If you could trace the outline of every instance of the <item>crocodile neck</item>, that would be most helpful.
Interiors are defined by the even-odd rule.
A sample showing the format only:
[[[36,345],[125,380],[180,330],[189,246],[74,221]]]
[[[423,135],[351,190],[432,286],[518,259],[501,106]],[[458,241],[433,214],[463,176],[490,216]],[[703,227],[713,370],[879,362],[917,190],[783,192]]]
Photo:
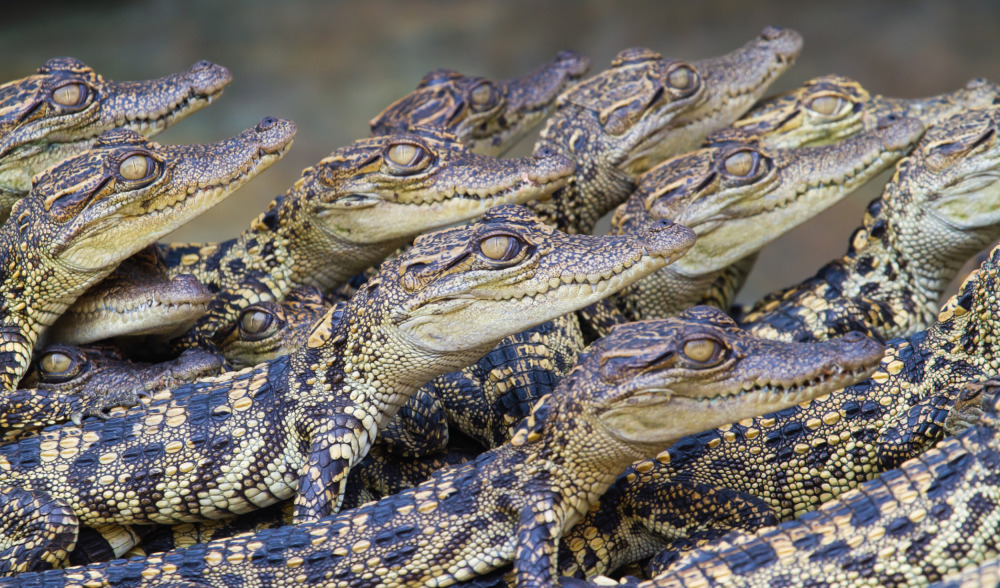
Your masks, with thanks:
[[[0,266],[0,283],[3,293],[0,309],[0,340],[3,344],[3,355],[17,357],[22,361],[2,362],[4,367],[0,371],[0,386],[7,390],[13,390],[26,369],[35,344],[44,344],[44,333],[87,288],[101,280],[113,270],[93,271],[73,269],[49,260],[41,260],[32,254],[34,249],[27,246],[36,236],[21,234],[17,222],[9,222],[0,227],[0,248],[4,253],[5,263]]]
[[[566,233],[590,234],[598,220],[624,201],[635,189],[634,180],[625,172],[617,168],[613,159],[617,155],[613,146],[607,145],[595,113],[589,110],[575,107],[567,107],[555,114],[562,119],[551,121],[537,143],[533,153],[538,154],[551,150],[572,158],[577,164],[577,169],[567,185],[553,193],[549,201],[529,203],[533,211],[547,223]]]

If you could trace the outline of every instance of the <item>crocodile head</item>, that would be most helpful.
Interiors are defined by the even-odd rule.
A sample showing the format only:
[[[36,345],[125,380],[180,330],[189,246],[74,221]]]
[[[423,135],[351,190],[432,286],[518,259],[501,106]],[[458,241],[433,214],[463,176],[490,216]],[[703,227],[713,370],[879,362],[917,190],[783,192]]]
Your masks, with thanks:
[[[867,240],[860,241],[860,232],[852,244],[852,255],[862,255],[868,240],[893,240],[894,249],[907,252],[907,263],[916,267],[945,267],[941,280],[946,284],[969,257],[1000,237],[1000,105],[958,114],[929,129],[910,156],[900,162],[880,201],[872,202],[882,211],[871,211],[865,222]],[[873,226],[873,222],[888,223],[891,228]],[[930,278],[925,270],[921,275]]]
[[[359,140],[304,170],[302,178],[258,222],[287,234],[295,267],[305,275],[303,282],[322,286],[343,281],[381,260],[413,236],[476,217],[497,204],[520,203],[544,196],[564,185],[576,167],[569,158],[556,154],[516,159],[500,159],[470,152],[452,132],[430,128],[414,128],[407,132]],[[323,272],[336,273],[324,282]]]
[[[205,313],[214,294],[191,274],[168,276],[159,247],[151,246],[125,260],[105,279],[82,294],[49,330],[48,341],[77,345],[98,341],[126,333],[131,336],[156,335],[165,339],[185,332]]]
[[[661,223],[647,231],[625,237],[610,236],[566,235],[546,225],[520,206],[503,206],[488,211],[479,222],[417,237],[412,248],[382,266],[378,274],[359,289],[346,306],[335,330],[348,339],[347,362],[366,361],[407,350],[396,363],[401,377],[422,384],[426,379],[473,363],[504,337],[602,299],[642,276],[676,259],[693,244],[694,235],[689,229],[670,222]],[[306,347],[323,347],[333,325],[332,311],[313,329]]]
[[[156,393],[200,378],[218,374],[223,364],[216,354],[201,350],[188,350],[173,360],[155,364],[130,361],[116,348],[108,346],[94,347],[80,347],[69,345],[53,344],[39,351],[21,382],[22,389],[37,389],[45,392],[43,397],[65,399],[65,403],[56,404],[61,408],[64,404],[71,414],[59,413],[41,416],[42,422],[22,422],[17,414],[4,414],[3,427],[37,426],[71,419],[77,421],[86,414],[103,414],[103,408],[121,405],[135,405],[139,399],[152,399]]]
[[[666,135],[667,141],[650,152],[656,156],[632,157],[624,166],[637,174],[666,158],[697,148],[707,135],[715,130],[728,126],[741,117],[763,94],[775,79],[790,67],[802,48],[802,38],[795,30],[768,26],[757,37],[738,49],[723,56],[691,62],[691,66],[704,80],[705,91],[696,102],[679,113]]]
[[[270,301],[256,303],[245,308],[234,323],[219,331],[216,336],[218,350],[236,368],[252,366],[281,355],[287,355],[304,344],[312,327],[331,308],[319,290],[311,286],[295,288],[280,302]]]
[[[88,149],[102,132],[116,128],[127,128],[149,137],[212,102],[233,78],[226,68],[202,60],[187,71],[148,81],[118,82],[106,80],[80,61],[72,58],[56,58],[48,61],[33,75],[0,86],[0,189],[22,195],[29,190],[32,176],[62,160]]]
[[[36,176],[29,197],[16,204],[4,231],[22,244],[31,244],[31,256],[45,258],[64,272],[101,272],[105,276],[120,262],[219,202],[258,173],[282,157],[291,143],[295,130],[294,124],[289,121],[267,117],[254,127],[231,139],[217,143],[167,146],[154,143],[129,130],[117,129],[102,134],[90,149]]]
[[[451,130],[473,152],[497,156],[514,144],[548,115],[557,96],[566,86],[579,80],[589,68],[589,59],[571,51],[562,51],[554,60],[519,78],[496,80],[464,75],[452,70],[435,70],[423,78],[416,90],[393,103],[370,122],[372,135],[383,135],[406,130],[410,126],[440,127]]]
[[[721,311],[707,307],[692,307],[673,318],[619,325],[582,355],[562,392],[578,399],[579,405],[573,407],[573,418],[594,420],[606,438],[641,450],[642,457],[650,457],[680,438],[726,424],[793,406],[867,378],[874,371],[883,355],[883,346],[856,331],[838,339],[815,343],[784,343],[752,337]]]
[[[880,120],[904,117],[919,118],[928,128],[959,112],[991,105],[1000,93],[997,85],[980,79],[972,80],[962,90],[922,99],[900,99],[871,94],[856,81],[842,76],[828,75],[808,81],[800,88],[761,102],[733,125],[756,135],[769,146],[787,148],[834,143],[876,128]]]
[[[616,213],[613,224],[618,232],[629,232],[665,218],[690,226],[698,235],[698,242],[685,257],[671,267],[671,271],[693,276],[719,270],[755,252],[784,233],[830,206],[900,159],[922,134],[924,126],[914,119],[902,119],[834,146],[781,149],[766,147],[744,133],[729,131],[715,137],[708,147],[668,160],[640,177],[638,189]]]

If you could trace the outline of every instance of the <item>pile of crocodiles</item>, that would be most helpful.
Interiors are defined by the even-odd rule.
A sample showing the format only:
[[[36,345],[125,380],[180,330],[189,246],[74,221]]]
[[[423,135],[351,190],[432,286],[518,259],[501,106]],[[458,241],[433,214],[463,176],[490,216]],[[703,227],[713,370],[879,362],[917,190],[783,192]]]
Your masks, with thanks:
[[[590,60],[569,50],[522,77],[498,81],[439,69],[371,120],[371,134],[320,159],[236,237],[219,243],[163,244],[157,240],[229,196],[288,152],[296,124],[267,116],[232,139],[210,144],[164,145],[148,138],[217,99],[233,76],[224,67],[203,61],[183,72],[148,81],[112,82],[72,57],[54,59],[0,89],[0,587],[479,586],[967,586],[1000,584],[1000,248],[980,253],[1000,238],[1000,85],[976,78],[959,90],[921,99],[886,97],[840,75],[823,75],[775,97],[767,89],[798,57],[803,39],[793,30],[770,27],[730,54],[691,62],[644,48],[625,49],[602,71],[587,78]],[[887,170],[895,170],[848,240],[847,252],[802,282],[738,307],[734,300],[762,248]],[[983,262],[941,307],[948,285],[977,253]],[[530,157],[499,156],[542,125]],[[610,235],[592,234],[604,216],[612,216]]]

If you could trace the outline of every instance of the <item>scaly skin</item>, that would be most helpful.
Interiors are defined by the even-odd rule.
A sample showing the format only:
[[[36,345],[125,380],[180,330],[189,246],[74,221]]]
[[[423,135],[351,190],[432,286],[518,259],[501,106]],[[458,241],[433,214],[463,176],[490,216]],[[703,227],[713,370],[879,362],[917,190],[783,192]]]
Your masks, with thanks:
[[[213,206],[283,155],[294,135],[294,123],[266,117],[257,126],[228,141],[203,145],[161,146],[125,129],[108,131],[95,142],[93,148],[37,175],[30,194],[15,205],[9,222],[0,227],[0,250],[5,253],[0,269],[0,341],[0,387],[12,391],[27,368],[32,348],[49,325],[83,292],[112,272],[119,262]]]
[[[452,449],[445,453],[416,458],[400,458],[376,444],[349,474],[345,491],[344,510],[356,508],[367,502],[393,495],[423,483],[434,473],[442,468],[464,464],[474,460],[480,452],[469,449]],[[236,518],[206,523],[191,523],[161,527],[144,535],[139,545],[127,552],[124,557],[147,556],[155,553],[188,547],[249,532],[257,532],[291,523],[293,515],[292,501],[285,501]],[[81,549],[79,545],[70,556],[70,562],[79,565],[112,559],[114,553],[109,546],[95,554],[100,555],[111,553],[111,557],[76,558]]]
[[[76,536],[76,525],[173,523],[209,520],[243,513],[295,495],[295,522],[315,520],[338,510],[347,471],[366,454],[379,429],[421,384],[433,377],[472,363],[504,336],[589,304],[677,258],[694,243],[692,231],[668,222],[639,237],[566,236],[545,225],[521,207],[505,206],[489,211],[480,222],[419,237],[410,250],[390,262],[352,298],[335,324],[331,313],[315,326],[305,346],[290,356],[174,390],[173,398],[108,420],[47,428],[39,436],[0,448],[0,458],[11,467],[0,473],[0,485],[8,489],[11,500],[0,503],[25,512],[24,535],[8,517],[2,561],[7,572],[23,571],[37,565],[62,563]],[[29,516],[47,518],[41,537],[31,532]],[[138,426],[142,435],[121,435]]]
[[[173,245],[164,247],[169,274],[190,273],[216,294],[207,313],[185,337],[191,342],[207,344],[217,331],[238,317],[243,308],[258,301],[279,300],[296,286],[311,285],[327,291],[369,266],[376,264],[417,234],[476,217],[495,204],[518,203],[541,197],[564,185],[574,168],[573,162],[560,155],[517,159],[498,159],[469,152],[451,132],[432,129],[412,129],[406,133],[359,140],[306,169],[297,184],[281,196],[236,239],[211,245]]]
[[[201,378],[217,374],[222,370],[222,362],[214,353],[198,350],[190,350],[170,361],[154,364],[133,361],[127,358],[116,347],[79,347],[67,345],[50,345],[40,351],[21,383],[22,389],[6,394],[5,411],[0,418],[0,428],[39,427],[71,420],[79,425],[83,416],[89,415],[107,418],[107,408],[115,406],[134,406],[142,399],[150,400],[158,391]]]
[[[57,320],[48,333],[49,341],[77,345],[91,343],[123,335],[134,336],[157,335],[164,338],[174,337],[187,331],[207,310],[213,294],[193,276],[181,273],[170,278],[166,273],[162,254],[158,246],[153,245],[122,262],[110,275],[80,296],[70,308]]]
[[[807,81],[802,87],[761,102],[732,126],[761,137],[761,142],[768,146],[784,148],[835,143],[876,128],[879,121],[889,117],[902,118],[907,117],[920,119],[928,128],[954,115],[969,110],[991,106],[1000,94],[1000,86],[982,79],[971,80],[964,88],[953,92],[920,99],[904,99],[873,95],[856,81],[842,76],[828,75]]]
[[[793,149],[767,148],[752,135],[730,132],[715,137],[711,145],[667,161],[640,176],[638,188],[616,212],[612,224],[616,234],[624,234],[669,217],[690,226],[700,236],[694,248],[681,261],[635,284],[623,293],[621,305],[627,319],[632,320],[670,316],[692,305],[707,302],[727,309],[731,300],[715,299],[713,286],[731,266],[757,253],[767,244],[832,205],[902,158],[923,134],[923,125],[915,119],[902,119],[834,145]]]
[[[598,219],[624,201],[634,189],[634,177],[667,158],[695,147],[712,131],[726,126],[738,118],[759,98],[774,79],[788,68],[801,49],[802,39],[794,30],[769,27],[759,37],[738,50],[721,57],[691,62],[663,58],[652,50],[637,48],[621,51],[612,62],[612,67],[564,92],[557,101],[557,109],[542,131],[534,153],[553,152],[562,153],[576,160],[577,169],[568,187],[554,193],[550,201],[532,204],[533,209],[547,222],[566,232],[590,233]]]
[[[562,51],[552,61],[521,77],[505,80],[494,80],[461,74],[453,70],[441,69],[428,73],[415,90],[387,107],[370,122],[372,136],[401,132],[412,126],[448,128],[473,152],[497,157],[522,138],[551,112],[556,98],[566,87],[577,82],[588,71],[590,60],[572,51]]]
[[[947,302],[930,328],[907,337],[890,341],[878,370],[869,380],[805,405],[739,423],[682,440],[651,464],[661,481],[672,480],[683,487],[720,486],[754,497],[770,507],[779,522],[795,518],[926,451],[942,438],[947,414],[966,382],[998,376],[996,332],[1000,331],[1000,302],[997,298],[1000,261],[1000,248],[994,248],[986,262],[965,281],[958,294]],[[666,529],[645,555],[670,545],[689,546],[688,529]],[[693,492],[687,498],[677,497],[672,504],[677,516],[695,518],[704,506],[699,495]],[[695,530],[701,537],[711,537],[713,523]],[[714,528],[717,537],[731,528],[732,519]]]
[[[379,439],[393,454],[424,456],[443,450],[449,441],[449,427],[454,427],[487,448],[495,448],[510,439],[517,424],[527,416],[534,401],[553,390],[559,379],[567,373],[585,346],[575,314],[567,314],[508,338],[472,366],[435,379],[420,389],[380,433]],[[222,333],[219,349],[234,365],[253,365],[290,353],[307,339],[313,324],[333,305],[313,288],[295,289],[282,303],[269,302],[252,305],[245,309],[238,320]]]
[[[625,582],[625,586],[648,588],[668,588],[688,586],[828,586],[832,588],[866,585],[904,587],[928,586],[970,565],[993,559],[1000,548],[1000,536],[996,532],[1000,491],[1000,423],[996,380],[984,383],[990,392],[982,400],[979,423],[957,436],[942,441],[927,452],[908,461],[794,521],[750,535],[734,533],[702,549],[686,554],[649,582]],[[584,583],[572,582],[563,586],[578,586]]]
[[[496,154],[510,146],[547,115],[560,91],[585,73],[590,61],[572,52],[563,52],[552,62],[518,79],[494,81],[443,70],[429,74],[417,89],[385,109],[371,122],[373,136],[406,133],[411,126],[430,126],[452,131],[459,141],[475,153]],[[193,307],[202,307],[201,295],[172,284],[167,288],[158,285],[135,293],[118,281],[95,286],[90,293],[93,301],[73,312],[88,318],[88,324],[66,318],[67,342],[94,340],[87,331],[100,330],[101,338],[142,333],[150,324],[188,326],[173,335],[187,331]],[[272,267],[285,262],[266,261],[263,276],[254,275],[262,269],[256,262],[245,265],[254,252],[242,252],[239,240],[221,244],[231,266],[206,267],[204,262],[191,260],[212,251],[219,252],[220,244],[184,245],[186,260],[200,276],[226,291],[216,303],[214,313],[224,316],[200,330],[208,330],[229,319],[244,306],[260,299],[281,298],[288,287],[281,283],[294,268]],[[314,183],[306,194],[298,193],[299,184],[286,199],[303,201],[297,205],[289,202],[281,209],[283,230],[271,235],[257,227],[242,235],[253,247],[278,249],[277,258],[297,238],[305,243],[293,246],[291,264],[302,263],[294,254],[318,256],[314,250],[326,245],[330,237],[311,234],[302,228],[334,213],[328,204],[337,198],[336,187],[324,205],[325,186]],[[437,195],[430,191],[396,200],[384,193],[393,186],[382,184],[383,205],[367,211],[349,210],[339,213],[356,216],[371,214],[375,234],[383,234],[378,215],[386,215],[385,223],[397,223],[396,214],[409,215],[403,234],[408,237],[475,216],[477,208],[458,215],[446,206],[441,209],[426,206],[447,194],[449,188],[441,186]],[[392,247],[388,244],[366,244],[365,232],[372,228],[355,227],[356,234],[335,236],[329,265],[336,264],[353,257],[378,264]],[[323,161],[319,166],[342,167],[343,161]],[[311,169],[307,173],[336,175],[340,172]],[[151,300],[150,308],[135,306],[135,300]],[[327,222],[331,231],[341,230],[336,219]],[[313,258],[300,273],[308,273],[316,262]],[[522,198],[504,198],[496,202],[523,202]],[[294,217],[299,206],[305,208],[301,220]],[[351,148],[333,153],[335,160]],[[101,308],[101,316],[94,316],[95,307]],[[224,273],[224,277],[206,275],[215,272]],[[452,141],[450,137],[438,139],[446,144]],[[433,218],[443,212],[443,220]],[[324,284],[332,278],[322,277]]]
[[[151,137],[179,120],[211,103],[233,78],[226,68],[202,60],[187,71],[153,80],[130,82],[115,82],[107,80],[76,59],[66,57],[49,60],[33,75],[0,86],[0,219],[7,219],[12,204],[29,193],[34,175],[61,161],[90,149],[100,134],[113,128],[126,128]]]
[[[764,341],[747,337],[720,311],[702,307],[673,319],[620,326],[589,350],[555,393],[540,400],[509,443],[467,464],[443,470],[418,487],[322,521],[232,538],[129,563],[121,561],[64,571],[59,581],[67,586],[91,582],[94,587],[113,580],[168,585],[196,576],[199,586],[288,586],[300,581],[315,586],[386,587],[423,585],[446,586],[490,571],[513,560],[517,585],[526,588],[554,586],[556,553],[562,533],[574,524],[628,463],[657,453],[681,436],[719,422],[794,403],[824,393],[871,370],[880,356],[880,345],[860,335],[840,341],[806,345]]]
[[[935,320],[939,298],[966,261],[977,252],[1000,237],[1000,123],[1000,106],[960,113],[930,129],[910,156],[900,162],[881,196],[869,205],[861,228],[854,232],[846,256],[821,268],[816,276],[798,285],[772,293],[757,302],[739,322],[759,337],[784,340],[820,340],[853,330],[863,331],[883,341],[925,329]]]

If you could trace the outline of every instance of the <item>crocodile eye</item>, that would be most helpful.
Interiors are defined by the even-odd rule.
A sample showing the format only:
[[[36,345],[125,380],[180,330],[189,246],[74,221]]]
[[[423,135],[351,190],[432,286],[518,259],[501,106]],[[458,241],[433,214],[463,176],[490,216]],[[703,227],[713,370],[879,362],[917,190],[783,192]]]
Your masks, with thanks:
[[[495,235],[485,239],[480,242],[480,249],[483,254],[490,259],[497,261],[508,261],[514,258],[521,250],[521,245],[520,241],[513,237],[505,235]]]
[[[679,66],[668,74],[666,80],[669,85],[674,88],[680,90],[690,89],[695,84],[696,76],[694,70],[687,66]]]
[[[73,360],[66,354],[59,352],[51,352],[44,355],[39,363],[39,367],[47,375],[62,375],[69,371],[73,365]]]
[[[270,314],[260,310],[250,310],[243,313],[240,322],[240,326],[241,330],[248,334],[253,335],[259,334],[270,326],[272,322],[272,317]]]
[[[413,174],[423,169],[429,164],[430,160],[428,153],[423,147],[408,142],[392,143],[386,151],[386,157],[393,168],[391,172],[401,175]]]
[[[807,108],[819,114],[828,116],[836,114],[840,112],[847,105],[848,101],[841,96],[827,95],[815,97],[806,104]]]
[[[760,156],[756,151],[746,150],[742,150],[728,156],[724,161],[724,169],[729,175],[742,178],[746,178],[755,174],[759,165]]]
[[[90,91],[85,85],[78,83],[69,83],[56,88],[52,93],[52,100],[61,106],[70,107],[80,107],[86,100]]]
[[[489,81],[484,81],[474,87],[470,93],[470,98],[472,106],[475,110],[485,110],[494,106],[496,102],[496,94],[492,85]]]
[[[135,154],[125,159],[119,166],[119,173],[125,180],[136,181],[147,179],[152,176],[155,169],[155,164],[150,156],[143,154]]]
[[[694,339],[686,342],[682,351],[685,357],[692,361],[697,363],[714,365],[721,361],[721,356],[720,352],[722,348],[721,344],[714,340],[705,338],[707,339]]]

